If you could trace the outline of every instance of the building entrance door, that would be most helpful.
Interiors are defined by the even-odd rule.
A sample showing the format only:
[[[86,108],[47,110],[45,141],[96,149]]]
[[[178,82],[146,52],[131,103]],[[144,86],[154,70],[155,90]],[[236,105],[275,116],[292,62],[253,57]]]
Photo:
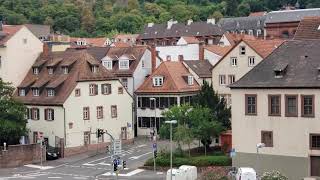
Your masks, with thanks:
[[[320,176],[320,156],[312,156],[310,157],[311,165],[311,176]]]

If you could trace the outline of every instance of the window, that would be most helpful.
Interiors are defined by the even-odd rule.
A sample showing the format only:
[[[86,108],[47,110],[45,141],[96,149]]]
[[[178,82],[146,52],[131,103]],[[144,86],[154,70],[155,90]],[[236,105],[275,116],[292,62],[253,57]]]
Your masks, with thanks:
[[[103,107],[102,106],[98,106],[97,109],[97,119],[102,119],[103,117]]]
[[[257,95],[253,94],[254,95],[245,95],[245,114],[248,115],[257,115]]]
[[[53,74],[53,69],[54,68],[50,67],[48,69],[48,74]]]
[[[35,89],[32,89],[33,96],[39,96],[39,89],[37,88],[33,88]]]
[[[314,117],[314,95],[301,95],[301,116],[304,117]]]
[[[193,76],[188,76],[188,85],[193,85],[194,81],[194,80]]]
[[[23,44],[27,44],[27,39],[25,37],[23,40]]]
[[[55,96],[55,90],[53,89],[48,89],[47,92],[47,96],[51,97],[54,96]]]
[[[123,88],[122,87],[118,87],[118,94],[123,94]]]
[[[163,77],[154,77],[153,80],[153,85],[156,86],[162,86],[163,84]]]
[[[120,60],[119,63],[119,69],[129,69],[129,60]]]
[[[178,59],[179,61],[183,61],[184,60],[184,56],[182,55],[178,55]]]
[[[39,68],[35,67],[33,69],[33,74],[38,75],[39,73]]]
[[[263,33],[260,32],[262,32],[259,28],[257,31],[257,36],[259,36]]]
[[[83,119],[85,120],[89,120],[90,118],[90,112],[89,107],[84,107],[83,110]]]
[[[296,117],[298,114],[297,97],[297,95],[286,95],[285,98],[285,107],[286,107],[285,111],[285,115],[288,117]]]
[[[310,149],[313,149],[320,150],[320,134],[310,134]]]
[[[105,95],[111,94],[111,84],[102,84],[101,87],[101,93]]]
[[[98,93],[98,85],[94,84],[90,84],[89,87],[89,95],[91,96],[99,94]]]
[[[281,95],[269,95],[268,98],[269,112],[269,116],[281,116]]]
[[[235,75],[230,75],[229,74],[228,79],[229,84],[233,84],[235,81]]]
[[[226,76],[224,75],[219,75],[219,84],[222,85],[226,85]]]
[[[248,30],[248,35],[253,35],[253,30]]]
[[[37,108],[31,108],[31,119],[34,120],[39,120],[39,109]]]
[[[80,89],[75,89],[75,96],[78,97],[82,94],[81,93]]]
[[[231,66],[237,66],[237,57],[232,57],[231,56],[230,61]]]
[[[54,109],[46,109],[44,110],[45,120],[54,120]]]
[[[245,55],[246,53],[246,47],[244,46],[240,46],[240,55]]]
[[[111,61],[103,61],[103,65],[106,69],[111,70],[112,70],[113,64],[113,62]]]
[[[63,73],[66,74],[68,74],[69,70],[68,72],[68,67],[63,67],[62,70],[63,68]]]
[[[150,118],[151,117],[138,117],[138,126],[141,128],[150,128],[151,127]]]
[[[111,108],[111,116],[112,118],[116,118],[117,116],[117,106],[116,105],[112,105]]]
[[[254,56],[250,56],[249,58],[248,56],[248,66],[250,67],[255,65],[255,57]]]
[[[141,63],[143,65],[141,65],[143,69],[145,67],[145,63],[143,59]]]
[[[261,142],[265,144],[265,147],[273,147],[273,132],[271,131],[261,131]]]
[[[19,96],[25,96],[26,94],[25,89],[19,89]]]
[[[126,78],[122,78],[121,80],[122,84],[124,87],[125,88],[127,89],[128,87],[128,79]]]
[[[90,140],[91,142],[90,137],[90,133],[92,132],[88,131],[86,132],[84,132],[84,145],[86,145],[90,144]]]
[[[91,66],[91,71],[92,73],[96,73],[98,70],[98,66]]]
[[[166,58],[167,61],[171,61],[171,56],[169,55],[167,55]]]

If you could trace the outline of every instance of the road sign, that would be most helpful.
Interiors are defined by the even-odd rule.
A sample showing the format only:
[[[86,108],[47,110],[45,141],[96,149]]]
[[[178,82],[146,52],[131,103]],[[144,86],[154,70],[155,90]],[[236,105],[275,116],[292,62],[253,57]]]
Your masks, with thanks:
[[[232,158],[236,156],[236,153],[235,148],[232,148],[230,152],[230,157]]]
[[[119,138],[118,140],[114,140],[114,146],[113,144],[114,151],[114,155],[118,155],[121,154],[121,149],[122,149],[121,145],[121,141]]]

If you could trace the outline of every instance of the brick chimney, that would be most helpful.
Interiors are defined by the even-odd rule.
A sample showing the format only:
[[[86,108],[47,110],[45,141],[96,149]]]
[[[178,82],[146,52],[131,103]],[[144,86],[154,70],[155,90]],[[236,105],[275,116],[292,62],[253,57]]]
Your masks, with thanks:
[[[43,50],[42,57],[48,57],[49,55],[50,49],[48,44],[44,42],[43,45]]]
[[[204,42],[200,42],[199,45],[199,60],[204,60]]]
[[[157,54],[155,45],[151,45],[151,58],[152,72],[154,72],[156,68],[156,66]]]

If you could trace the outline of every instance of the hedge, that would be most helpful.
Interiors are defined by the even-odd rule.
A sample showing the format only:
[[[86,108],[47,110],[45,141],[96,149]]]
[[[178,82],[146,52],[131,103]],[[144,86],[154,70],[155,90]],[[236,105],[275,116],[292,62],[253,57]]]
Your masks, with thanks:
[[[231,160],[229,157],[225,156],[200,156],[196,157],[179,157],[173,158],[173,166],[177,167],[183,165],[190,165],[199,167],[208,166],[230,166],[231,164]],[[157,166],[166,167],[170,166],[170,157],[164,156],[159,156],[156,160],[156,162]],[[153,166],[153,158],[151,158],[146,161],[145,166]]]

